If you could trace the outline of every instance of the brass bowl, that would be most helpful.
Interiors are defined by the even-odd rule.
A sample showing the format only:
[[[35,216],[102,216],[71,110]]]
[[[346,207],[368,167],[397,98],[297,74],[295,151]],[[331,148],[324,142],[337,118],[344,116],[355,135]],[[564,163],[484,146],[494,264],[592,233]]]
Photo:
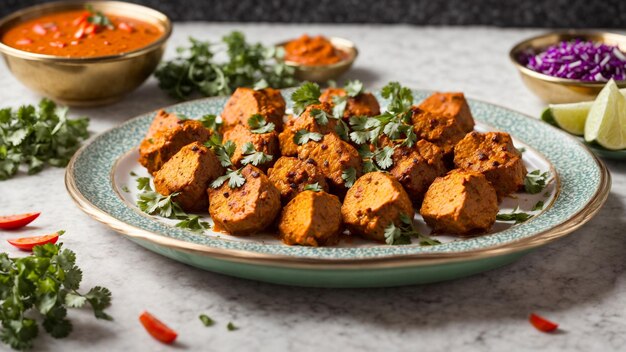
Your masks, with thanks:
[[[0,50],[9,69],[15,77],[32,90],[66,105],[79,106],[90,106],[101,105],[113,102],[140,86],[153,72],[162,58],[167,40],[171,33],[171,23],[167,16],[150,8],[134,4],[115,1],[62,1],[33,6],[16,12],[0,20],[0,37],[15,24],[47,14],[67,10],[84,9],[86,4],[90,4],[97,10],[112,14],[135,18],[156,25],[162,29],[163,35],[154,42],[143,48],[117,55],[83,58],[70,58],[32,53],[14,48],[0,42]]]
[[[358,55],[358,51],[354,43],[346,39],[337,37],[328,38],[334,47],[346,53],[348,57],[337,63],[326,65],[305,65],[290,61],[285,61],[286,65],[293,67],[296,70],[294,74],[297,80],[314,82],[323,83],[337,78],[350,69]],[[288,42],[283,42],[276,45],[279,47],[284,47]]]
[[[618,46],[621,51],[626,52],[626,35],[603,32],[570,31],[553,32],[533,37],[516,44],[510,51],[509,57],[518,70],[525,85],[536,95],[547,103],[569,103],[594,100],[597,95],[607,82],[587,82],[578,80],[555,77],[537,72],[521,64],[519,60],[522,53],[530,51],[538,53],[559,42],[577,39],[588,41],[601,42],[610,45]],[[620,88],[626,88],[626,80],[615,81]]]

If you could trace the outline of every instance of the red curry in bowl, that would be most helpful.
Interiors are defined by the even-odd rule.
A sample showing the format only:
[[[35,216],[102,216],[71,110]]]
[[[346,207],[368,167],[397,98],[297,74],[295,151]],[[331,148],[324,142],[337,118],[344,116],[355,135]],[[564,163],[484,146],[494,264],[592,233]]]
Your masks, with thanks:
[[[145,47],[159,39],[164,33],[162,29],[153,24],[129,17],[120,16],[113,14],[105,14],[90,8],[89,10],[68,10],[45,15],[16,24],[4,33],[1,39],[4,44],[20,50],[40,54],[74,58],[86,58],[115,55],[126,53]]]
[[[307,66],[318,66],[335,64],[348,58],[348,53],[334,46],[330,40],[322,36],[309,36],[305,34],[298,38],[290,41],[284,45],[285,55],[285,60],[291,62]]]

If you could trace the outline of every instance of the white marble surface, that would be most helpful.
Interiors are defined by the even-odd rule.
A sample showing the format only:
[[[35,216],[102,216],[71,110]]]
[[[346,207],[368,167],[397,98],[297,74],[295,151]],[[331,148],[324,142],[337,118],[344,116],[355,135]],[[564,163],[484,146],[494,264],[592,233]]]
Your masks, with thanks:
[[[79,264],[84,268],[83,289],[97,284],[109,287],[113,293],[113,303],[109,311],[115,322],[96,321],[87,310],[69,313],[76,329],[69,338],[57,341],[42,334],[35,345],[41,350],[138,351],[142,350],[269,351],[316,351],[320,350],[371,351],[459,350],[470,351],[535,350],[566,351],[606,351],[623,349],[626,342],[626,244],[624,208],[626,204],[626,163],[607,162],[613,176],[613,188],[606,205],[592,221],[568,237],[536,251],[507,267],[453,282],[401,288],[345,290],[284,287],[227,277],[195,269],[149,252],[126,240],[78,210],[65,191],[62,169],[50,168],[35,176],[20,176],[0,184],[0,213],[6,214],[40,210],[43,215],[22,234],[45,233],[60,229],[68,230],[63,242],[77,252]],[[170,57],[187,36],[214,39],[233,29],[242,29],[250,39],[272,43],[307,32],[343,36],[355,41],[362,52],[355,67],[346,77],[362,79],[369,87],[380,87],[392,79],[417,88],[464,91],[468,96],[502,105],[537,116],[543,105],[525,89],[508,60],[508,49],[517,41],[538,31],[488,28],[420,28],[405,26],[307,26],[206,24],[177,24],[167,52]],[[71,110],[74,115],[84,114],[91,117],[91,131],[95,135],[133,116],[175,102],[161,93],[153,79],[118,104],[98,109]],[[161,345],[146,334],[137,318],[144,309],[152,312],[178,331],[179,338],[175,347]],[[40,98],[19,84],[0,63],[0,106],[36,103]],[[530,312],[540,313],[560,323],[563,331],[552,336],[538,332],[526,320]],[[219,323],[206,329],[197,318],[205,312]],[[238,331],[228,332],[225,326],[230,320],[240,327]],[[4,241],[0,241],[0,250],[18,254]],[[14,233],[0,233],[3,238],[15,237]]]

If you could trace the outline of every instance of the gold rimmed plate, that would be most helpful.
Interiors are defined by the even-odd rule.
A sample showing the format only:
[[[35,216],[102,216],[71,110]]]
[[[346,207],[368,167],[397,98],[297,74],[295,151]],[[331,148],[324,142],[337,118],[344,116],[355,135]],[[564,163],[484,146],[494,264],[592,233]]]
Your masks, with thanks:
[[[172,222],[142,214],[135,205],[136,195],[132,170],[136,175],[144,172],[136,163],[136,149],[155,113],[144,114],[96,137],[76,154],[67,169],[66,184],[69,192],[81,209],[138,244],[163,255],[204,269],[240,277],[291,285],[337,287],[390,286],[441,281],[469,275],[510,263],[531,250],[572,232],[592,217],[606,200],[610,186],[610,177],[604,165],[576,139],[548,125],[519,113],[491,104],[470,99],[469,104],[476,119],[478,130],[502,130],[514,135],[516,147],[525,149],[524,161],[530,170],[551,171],[552,181],[543,193],[535,195],[519,194],[501,204],[504,213],[517,206],[536,215],[530,221],[516,225],[499,222],[489,234],[463,239],[441,236],[442,244],[434,246],[405,245],[391,246],[355,240],[335,247],[317,248],[283,245],[271,233],[241,238],[210,232],[198,233],[175,227]],[[203,99],[171,106],[166,110],[190,116],[220,113],[227,97]],[[543,210],[530,211],[540,199],[545,205]],[[425,98],[429,92],[415,90],[417,100]]]

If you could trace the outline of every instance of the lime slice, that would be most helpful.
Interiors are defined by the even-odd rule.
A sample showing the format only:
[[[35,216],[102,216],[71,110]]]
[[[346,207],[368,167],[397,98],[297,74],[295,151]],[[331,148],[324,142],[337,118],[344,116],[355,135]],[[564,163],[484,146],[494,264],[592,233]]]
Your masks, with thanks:
[[[570,133],[583,136],[584,132],[584,128],[588,114],[594,102],[590,100],[589,102],[585,102],[566,104],[550,104],[542,113],[541,117],[544,121],[557,126]],[[620,93],[626,97],[626,89],[621,89]]]
[[[584,132],[584,137],[587,142],[591,142],[595,141],[602,146],[608,149],[614,150],[626,148],[626,99],[619,91],[617,86],[613,80],[610,80],[601,91],[591,107],[585,125]]]

